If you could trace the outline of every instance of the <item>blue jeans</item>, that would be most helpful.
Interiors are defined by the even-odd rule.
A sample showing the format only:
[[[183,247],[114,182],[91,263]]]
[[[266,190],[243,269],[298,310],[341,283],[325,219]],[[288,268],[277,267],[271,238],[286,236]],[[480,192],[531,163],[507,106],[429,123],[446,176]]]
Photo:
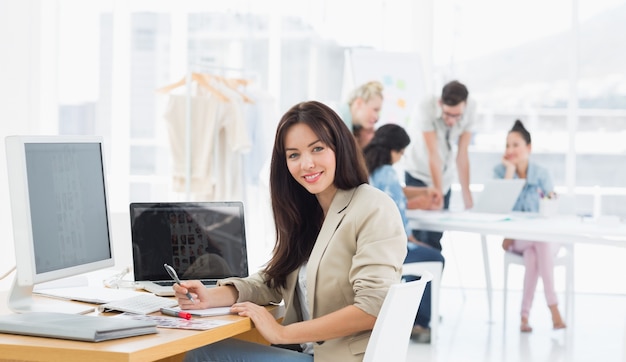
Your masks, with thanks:
[[[313,355],[294,351],[287,349],[259,344],[240,340],[234,338],[230,338],[189,351],[185,354],[184,362],[282,362],[313,362]]]
[[[442,247],[440,241],[443,233],[424,230],[413,230],[412,232],[414,237],[418,240],[427,244],[438,250],[442,251]],[[405,172],[405,182],[407,186],[414,186],[423,187],[427,186],[423,181],[412,177],[410,174]],[[443,210],[447,210],[449,207],[451,191],[452,190],[448,190],[444,196]]]
[[[439,261],[445,264],[445,260],[442,254],[437,250],[433,248],[418,245],[408,242],[408,252],[406,257],[404,263],[420,262],[427,261]],[[431,318],[431,283],[427,283],[418,311],[414,324],[428,329]],[[418,280],[420,276],[406,275],[402,277],[407,282],[409,281]]]

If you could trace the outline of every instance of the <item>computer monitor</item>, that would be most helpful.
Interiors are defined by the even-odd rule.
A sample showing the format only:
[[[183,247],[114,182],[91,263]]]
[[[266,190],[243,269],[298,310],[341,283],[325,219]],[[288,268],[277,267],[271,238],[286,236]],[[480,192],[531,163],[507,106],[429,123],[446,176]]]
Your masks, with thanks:
[[[33,298],[32,293],[34,284],[77,275],[113,266],[114,260],[109,227],[109,217],[102,137],[97,136],[8,136],[5,140],[15,248],[16,274],[12,288],[9,294],[8,305],[15,312],[48,311],[71,313],[85,313],[91,311],[93,307],[67,301],[42,297]]]

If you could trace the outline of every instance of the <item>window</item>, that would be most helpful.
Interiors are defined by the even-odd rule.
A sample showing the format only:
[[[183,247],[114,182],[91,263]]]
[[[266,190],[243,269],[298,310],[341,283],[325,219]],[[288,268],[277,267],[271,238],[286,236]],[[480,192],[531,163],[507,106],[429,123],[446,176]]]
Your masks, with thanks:
[[[618,204],[625,202],[626,189],[620,180],[626,179],[624,172],[610,165],[623,164],[626,160],[626,151],[622,141],[626,133],[626,89],[619,59],[623,59],[622,42],[623,17],[626,13],[626,3],[616,1],[575,1],[563,0],[550,2],[534,1],[506,3],[490,0],[465,2],[453,1],[435,2],[435,40],[434,52],[440,81],[458,78],[469,86],[470,96],[477,100],[479,108],[479,120],[471,151],[471,178],[473,183],[479,183],[492,176],[492,169],[499,161],[504,149],[505,136],[516,118],[522,120],[533,136],[533,159],[551,170],[556,185],[561,187],[576,186],[581,211],[591,211],[593,186],[601,186],[603,195],[603,213],[616,213]],[[576,3],[578,21],[573,25],[573,7]],[[578,100],[570,109],[570,98]],[[577,44],[577,52],[571,45]]]

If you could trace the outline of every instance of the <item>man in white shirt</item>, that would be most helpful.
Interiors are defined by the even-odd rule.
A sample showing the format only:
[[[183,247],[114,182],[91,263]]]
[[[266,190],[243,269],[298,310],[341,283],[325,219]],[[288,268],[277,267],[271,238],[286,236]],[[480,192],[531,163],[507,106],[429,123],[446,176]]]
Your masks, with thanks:
[[[441,201],[434,208],[441,209],[448,209],[450,200],[450,187],[457,173],[460,181],[465,208],[469,209],[474,205],[469,187],[470,172],[468,150],[472,135],[472,129],[474,122],[475,104],[468,100],[468,91],[464,84],[457,81],[451,81],[444,86],[441,97],[433,97],[422,102],[419,106],[419,112],[414,123],[417,127],[417,133],[423,135],[411,137],[415,140],[411,145],[405,157],[405,181],[407,186],[429,186],[434,188],[438,194],[436,198]],[[420,230],[413,230],[414,237],[419,240],[439,250],[442,249],[440,240],[443,233]]]

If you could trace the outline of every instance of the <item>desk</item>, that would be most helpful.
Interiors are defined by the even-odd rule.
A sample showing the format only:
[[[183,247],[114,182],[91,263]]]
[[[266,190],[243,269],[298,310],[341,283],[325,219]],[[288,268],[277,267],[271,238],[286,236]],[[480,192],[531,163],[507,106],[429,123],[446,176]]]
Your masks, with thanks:
[[[488,222],[463,219],[463,213],[458,212],[407,210],[407,216],[411,228],[437,231],[457,231],[472,232],[484,235],[500,235],[510,238],[549,242],[568,243],[585,243],[602,244],[622,247],[626,247],[626,224],[617,220],[596,221],[590,220],[583,220],[579,217],[569,216],[541,217],[537,214],[529,213],[512,213],[509,220]]]
[[[492,321],[492,288],[489,258],[486,242],[486,235],[499,235],[509,238],[568,244],[585,243],[609,245],[621,247],[626,247],[626,223],[608,219],[595,221],[591,220],[583,220],[579,217],[569,216],[541,217],[537,214],[529,213],[512,213],[510,219],[498,221],[478,221],[463,218],[463,212],[407,210],[410,228],[437,231],[460,231],[477,233],[481,235],[481,239],[488,300],[489,320]]]
[[[157,334],[126,338],[96,343],[5,334],[0,334],[0,342],[1,360],[42,361],[87,361],[91,362],[130,361],[182,361],[185,352],[193,349],[231,337],[257,342],[263,341],[262,337],[254,328],[250,318],[230,315],[210,318],[230,319],[236,322],[205,331],[196,331],[177,329],[158,328]],[[278,320],[284,312],[283,307],[273,306],[269,309]],[[0,313],[5,314],[9,313],[5,305],[0,307]],[[6,300],[6,293],[0,293],[0,300]]]

